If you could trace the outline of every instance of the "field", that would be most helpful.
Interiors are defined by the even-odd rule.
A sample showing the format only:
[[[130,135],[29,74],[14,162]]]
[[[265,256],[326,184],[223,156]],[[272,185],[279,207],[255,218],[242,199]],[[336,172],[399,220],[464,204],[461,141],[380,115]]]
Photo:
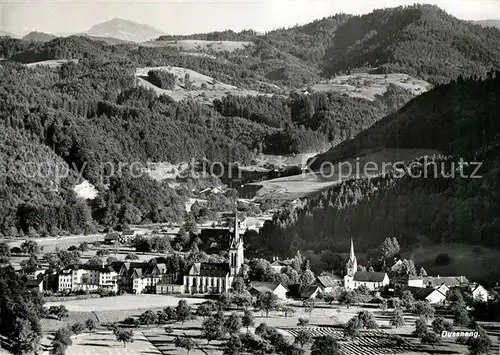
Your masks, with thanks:
[[[177,67],[164,66],[162,67],[151,67],[137,68],[136,73],[138,84],[148,89],[153,89],[159,95],[169,95],[173,100],[178,101],[188,98],[198,99],[205,102],[210,102],[215,99],[219,99],[229,94],[237,96],[246,96],[271,95],[252,90],[242,89],[235,86],[219,82],[210,77],[189,69]],[[146,80],[148,71],[154,69],[168,71],[176,76],[177,82],[173,90],[165,90],[157,87]],[[180,81],[183,80],[186,74],[189,74],[193,86],[188,91]]]
[[[425,81],[411,77],[405,74],[394,74],[380,75],[363,73],[355,74],[336,77],[311,86],[314,91],[334,91],[342,93],[352,97],[357,97],[366,99],[372,101],[378,96],[383,95],[391,84],[404,89],[409,90],[415,95],[419,95],[431,89],[432,85]]]
[[[268,180],[263,182],[248,184],[248,186],[253,186],[258,190],[255,197],[256,200],[267,199],[272,199],[292,201],[298,198],[303,198],[318,193],[335,185],[349,178],[367,176],[376,176],[396,162],[408,162],[418,157],[439,153],[437,151],[418,149],[383,149],[379,151],[368,153],[355,159],[344,162],[332,164],[325,164],[324,169],[321,169],[323,173],[319,171],[307,172],[298,175]]]
[[[259,312],[254,312],[255,326],[264,323],[276,328],[290,343],[294,341],[294,337],[300,329],[306,329],[314,337],[325,335],[330,335],[337,339],[345,355],[356,355],[360,354],[375,355],[403,354],[407,355],[426,354],[466,354],[466,348],[457,344],[452,338],[441,338],[441,343],[433,347],[420,344],[419,340],[411,335],[414,328],[415,316],[404,313],[405,325],[397,329],[389,327],[388,320],[392,311],[383,312],[376,308],[367,309],[374,314],[379,327],[375,330],[362,330],[360,336],[353,339],[344,338],[342,325],[360,311],[361,307],[329,306],[318,304],[310,314],[304,312],[297,302],[289,302],[296,310],[295,315],[285,318],[281,312],[271,312],[268,319]],[[134,330],[134,342],[123,347],[110,332],[100,329],[96,333],[80,335],[73,340],[73,344],[68,350],[67,354],[177,354],[186,354],[184,349],[176,348],[173,344],[173,339],[177,336],[186,336],[191,338],[196,344],[194,349],[189,352],[194,355],[211,354],[222,354],[223,341],[212,341],[208,345],[206,339],[201,338],[201,329],[202,317],[183,323],[173,323],[169,324],[174,331],[168,335],[161,326],[143,326]],[[297,318],[307,318],[311,322],[305,328],[297,327]],[[123,311],[121,320],[135,311],[130,309]],[[493,332],[491,332],[495,350],[498,346]],[[307,354],[311,344],[304,346]],[[396,340],[395,335],[399,336],[401,340]],[[253,332],[255,328],[251,327],[249,332]],[[135,315],[141,313],[137,310]],[[117,318],[120,311],[117,311]],[[246,328],[240,331],[245,332]]]
[[[173,40],[169,41],[155,40],[144,42],[140,43],[141,46],[152,47],[175,47],[180,49],[184,51],[206,51],[210,50],[216,52],[225,52],[223,51],[232,52],[238,50],[244,49],[249,46],[253,44],[252,42],[236,41],[218,41],[196,40],[179,40],[175,41]]]
[[[27,67],[42,66],[47,66],[51,68],[56,68],[67,62],[72,61],[76,63],[79,61],[76,59],[70,59],[72,60],[64,59],[56,59],[54,60],[49,60],[37,62],[26,64]]]

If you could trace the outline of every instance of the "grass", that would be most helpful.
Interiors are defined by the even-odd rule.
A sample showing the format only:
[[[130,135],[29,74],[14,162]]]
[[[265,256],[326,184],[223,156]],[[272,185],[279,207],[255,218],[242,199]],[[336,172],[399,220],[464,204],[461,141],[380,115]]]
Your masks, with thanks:
[[[305,171],[303,174],[268,180],[263,182],[247,184],[261,188],[256,192],[255,200],[270,199],[292,201],[298,198],[310,197],[332,187],[337,184],[349,178],[358,178],[371,175],[372,176],[376,175],[388,170],[391,164],[398,162],[408,162],[419,157],[438,153],[437,151],[421,149],[383,149],[373,152],[367,152],[362,156],[343,162],[332,162],[333,166],[329,164],[325,164],[323,169],[313,172]],[[321,155],[321,161],[329,161],[328,156],[328,152]],[[323,170],[323,174],[319,173]]]

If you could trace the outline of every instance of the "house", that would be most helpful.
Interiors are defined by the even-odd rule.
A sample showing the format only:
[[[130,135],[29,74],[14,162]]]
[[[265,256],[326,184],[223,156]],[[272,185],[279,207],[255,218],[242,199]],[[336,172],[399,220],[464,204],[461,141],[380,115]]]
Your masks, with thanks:
[[[118,291],[117,280],[118,274],[112,266],[86,264],[74,264],[66,267],[59,272],[58,279],[58,290],[69,290],[73,291],[80,290],[96,290],[100,288],[104,288],[116,292]]]
[[[287,266],[289,265],[282,261],[281,262],[278,258],[274,258],[273,262],[271,263],[271,267],[273,271],[277,273],[281,273],[282,269]]]
[[[21,274],[25,275],[29,280],[35,280],[41,278],[43,278],[47,270],[47,268],[31,268],[27,267],[20,270]]]
[[[158,284],[169,285],[175,282],[178,277],[168,272],[167,267],[165,263],[128,262],[121,265],[119,272],[119,282],[118,280],[119,289],[125,292],[130,292],[138,294],[145,293],[158,293],[157,286]]]
[[[43,292],[44,290],[44,280],[40,278],[41,279],[28,279],[26,286],[29,290],[36,290],[40,292]]]
[[[104,242],[106,244],[114,244],[120,241],[120,234],[117,232],[111,232],[105,235]]]
[[[168,274],[163,276],[161,280],[156,284],[156,288],[155,290],[156,294],[181,294],[183,291],[183,284],[178,282],[176,275]]]
[[[395,260],[394,264],[390,267],[390,271],[394,273],[398,273],[401,269],[403,265],[403,261],[400,259]]]
[[[446,299],[446,293],[443,293],[441,290],[432,288],[410,287],[407,288],[414,296],[415,300],[422,301],[426,301],[432,304],[443,304]]]
[[[321,288],[321,292],[324,293],[329,293],[333,292],[334,289],[338,287],[342,287],[342,280],[340,277],[333,275],[325,275],[321,276],[317,276],[315,281],[313,282],[316,284]]]
[[[353,290],[363,285],[367,287],[370,290],[376,290],[380,288],[389,284],[389,278],[386,272],[361,272],[357,271],[357,260],[354,253],[353,241],[351,240],[350,256],[346,266],[346,274],[344,277],[344,287],[348,290]]]
[[[489,296],[488,292],[482,285],[478,284],[473,284],[469,286],[469,288],[472,293],[472,297],[474,301],[481,302],[485,302],[487,301]]]
[[[419,276],[409,275],[408,279],[407,286],[412,287],[418,287],[422,288],[425,287],[424,284],[423,278]]]
[[[303,299],[304,300],[312,300],[316,298],[321,293],[321,289],[319,285],[312,284],[310,285],[303,286],[299,288],[299,298]]]
[[[191,294],[222,293],[228,292],[231,286],[233,280],[239,273],[244,261],[244,250],[242,234],[240,230],[244,231],[246,228],[246,220],[240,221],[236,213],[235,213],[233,234],[230,239],[229,254],[229,263],[195,263],[190,269],[187,275],[184,276],[184,293]]]
[[[130,243],[135,237],[138,233],[138,231],[134,230],[126,230],[122,232],[119,238],[119,241],[122,243]]]
[[[437,288],[444,284],[449,288],[464,286],[469,284],[469,280],[464,276],[456,276],[440,277],[439,275],[436,277],[429,276],[423,278],[423,286],[426,287]]]
[[[248,290],[251,295],[256,297],[260,294],[270,292],[276,295],[280,299],[286,299],[286,295],[289,289],[279,282],[252,282]]]

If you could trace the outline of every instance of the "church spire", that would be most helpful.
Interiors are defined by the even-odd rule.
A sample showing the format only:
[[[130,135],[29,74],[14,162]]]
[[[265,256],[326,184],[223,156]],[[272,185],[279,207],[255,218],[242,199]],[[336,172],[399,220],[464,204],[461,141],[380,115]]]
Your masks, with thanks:
[[[355,259],[354,249],[352,237],[351,240],[350,252],[350,256],[349,260],[352,261]]]

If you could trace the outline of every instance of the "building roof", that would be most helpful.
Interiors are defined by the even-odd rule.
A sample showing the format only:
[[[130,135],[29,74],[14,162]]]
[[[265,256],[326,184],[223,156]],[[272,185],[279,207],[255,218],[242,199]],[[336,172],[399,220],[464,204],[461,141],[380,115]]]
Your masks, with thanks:
[[[338,277],[334,275],[326,275],[322,276],[317,276],[316,279],[317,283],[324,287],[330,287],[337,286],[339,281],[341,281],[340,277]]]
[[[288,292],[288,288],[283,285],[279,282],[252,282],[250,286],[250,289],[256,290],[260,293],[270,292],[274,292],[281,284]]]
[[[439,286],[443,284],[444,284],[449,287],[454,287],[469,283],[468,279],[464,276],[456,276],[442,277],[438,276],[436,277],[424,277],[423,280],[424,285],[429,286]]]
[[[190,270],[189,275],[196,276],[222,277],[225,277],[229,272],[229,265],[226,263],[195,263]]]
[[[386,273],[382,272],[359,272],[359,271],[355,273],[354,277],[354,281],[361,282],[382,282],[387,275]]]
[[[300,287],[299,292],[300,297],[303,298],[307,298],[305,299],[312,297],[316,291],[320,290],[320,289],[318,285],[305,285],[307,286]]]
[[[134,235],[135,231],[133,230],[126,230],[122,232],[122,235]]]
[[[26,287],[31,288],[35,287],[39,287],[39,286],[43,281],[43,279],[31,279],[26,282]]]
[[[279,260],[275,260],[272,264],[271,262],[271,266],[279,267],[283,267],[288,266],[288,264],[284,262]]]
[[[442,292],[436,289],[432,288],[411,287],[410,287],[408,287],[408,289],[413,295],[416,300],[424,300],[431,294],[435,292],[437,292],[443,296],[443,297],[447,297]]]
[[[118,232],[113,232],[106,234],[106,235],[104,239],[105,240],[117,240],[119,237],[120,236]]]
[[[62,271],[79,270],[77,269],[85,270],[89,270],[98,271],[106,273],[111,272],[115,272],[115,269],[110,265],[106,265],[86,264],[73,264],[65,267]]]

